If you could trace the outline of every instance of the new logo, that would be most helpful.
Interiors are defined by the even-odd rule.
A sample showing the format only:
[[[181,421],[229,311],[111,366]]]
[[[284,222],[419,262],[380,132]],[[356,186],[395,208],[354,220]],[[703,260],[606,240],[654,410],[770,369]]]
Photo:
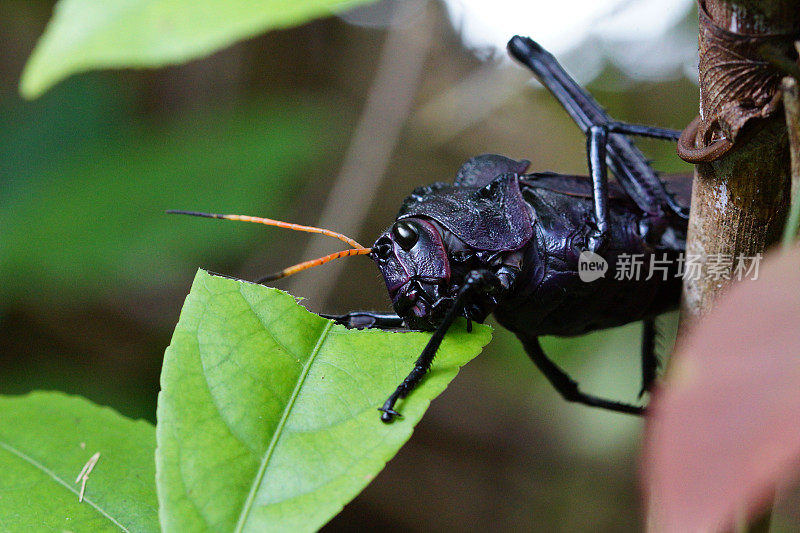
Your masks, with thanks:
[[[578,271],[581,281],[589,283],[594,281],[604,276],[608,270],[608,263],[603,257],[593,252],[585,250],[579,255]]]

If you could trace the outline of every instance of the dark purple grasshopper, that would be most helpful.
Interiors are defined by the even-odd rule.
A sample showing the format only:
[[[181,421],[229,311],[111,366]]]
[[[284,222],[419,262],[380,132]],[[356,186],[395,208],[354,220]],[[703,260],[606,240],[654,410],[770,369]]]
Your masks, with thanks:
[[[331,317],[350,327],[394,327],[404,324],[411,328],[436,331],[410,373],[380,409],[386,422],[398,415],[393,406],[416,386],[428,370],[444,334],[458,315],[481,323],[492,312],[499,323],[517,335],[529,356],[565,399],[625,413],[641,414],[644,408],[584,394],[576,383],[544,354],[537,339],[542,335],[574,336],[639,320],[645,321],[642,355],[643,391],[649,389],[655,377],[657,362],[654,352],[654,316],[677,306],[680,294],[679,258],[685,249],[687,206],[679,204],[626,134],[676,141],[681,132],[615,122],[563,69],[554,57],[530,39],[517,36],[508,43],[510,54],[533,71],[542,83],[551,91],[586,135],[590,178],[544,173],[525,174],[529,161],[517,161],[497,155],[476,156],[459,169],[453,185],[441,183],[417,189],[404,202],[394,225],[376,240],[371,255],[381,270],[397,316],[357,313]],[[586,250],[600,255],[613,266],[623,254],[662,259],[669,270],[665,277],[617,280],[611,275],[589,283],[579,280],[579,255]],[[609,184],[607,174],[609,166],[620,185]],[[688,191],[689,179],[678,185],[682,192]]]
[[[406,328],[434,332],[410,373],[380,408],[382,421],[389,422],[397,415],[395,402],[407,396],[425,375],[448,328],[459,315],[480,323],[493,313],[499,323],[517,335],[529,356],[566,400],[626,413],[641,414],[644,408],[583,393],[575,382],[546,356],[537,340],[540,335],[572,336],[643,320],[645,325],[642,346],[642,392],[650,389],[657,372],[654,317],[677,306],[680,294],[679,259],[685,249],[688,200],[681,204],[673,197],[642,154],[626,134],[676,141],[679,131],[613,122],[597,102],[565,72],[554,57],[529,38],[516,36],[507,45],[512,56],[529,68],[560,102],[587,136],[589,178],[548,173],[525,173],[529,163],[491,154],[474,157],[460,168],[453,184],[439,183],[416,189],[403,203],[395,223],[378,238],[370,250],[352,242],[353,249],[294,267],[259,281],[275,279],[335,257],[370,254],[383,275],[396,315],[358,312],[326,316],[354,328]],[[582,253],[597,254],[613,268],[623,256],[639,255],[645,262],[656,257],[666,269],[665,276],[616,279],[612,274],[584,283],[579,275]],[[687,193],[691,179],[675,180],[676,193]],[[243,219],[235,216],[189,213],[220,218]],[[615,174],[618,183],[608,183],[608,168]]]

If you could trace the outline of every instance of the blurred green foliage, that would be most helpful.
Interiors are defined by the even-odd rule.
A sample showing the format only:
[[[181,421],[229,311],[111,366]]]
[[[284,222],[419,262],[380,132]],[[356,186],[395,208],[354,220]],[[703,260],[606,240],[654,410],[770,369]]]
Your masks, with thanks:
[[[46,29],[22,75],[20,90],[25,97],[34,98],[68,75],[92,69],[114,67],[156,67],[185,62],[211,53],[243,39],[277,28],[289,27],[372,0],[259,0],[229,0],[225,2],[210,0],[174,0],[167,2],[155,0],[107,0],[100,2],[89,0],[60,0]]]
[[[168,216],[163,212],[170,207],[245,214],[266,213],[279,216],[287,198],[291,198],[300,185],[296,177],[309,169],[330,151],[336,125],[328,104],[310,99],[273,97],[239,104],[233,111],[219,112],[212,108],[182,116],[162,125],[133,120],[123,128],[86,139],[55,167],[42,169],[35,159],[27,170],[19,161],[15,179],[0,198],[0,278],[0,299],[76,298],[89,291],[115,292],[141,289],[154,284],[173,284],[186,272],[186,264],[195,264],[211,250],[223,257],[238,249],[263,228],[202,223]],[[58,291],[58,296],[48,292],[48,287]]]

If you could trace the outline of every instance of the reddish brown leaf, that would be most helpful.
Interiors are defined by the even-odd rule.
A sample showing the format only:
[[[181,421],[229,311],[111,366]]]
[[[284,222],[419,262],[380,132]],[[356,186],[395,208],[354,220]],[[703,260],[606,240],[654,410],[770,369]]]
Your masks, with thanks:
[[[665,383],[656,393],[648,416],[643,463],[643,473],[650,531],[714,531],[729,527],[742,512],[752,516],[770,502],[775,485],[797,474],[800,466],[800,248],[788,253],[770,255],[762,266],[758,281],[742,281],[720,300],[713,311],[678,345]]]

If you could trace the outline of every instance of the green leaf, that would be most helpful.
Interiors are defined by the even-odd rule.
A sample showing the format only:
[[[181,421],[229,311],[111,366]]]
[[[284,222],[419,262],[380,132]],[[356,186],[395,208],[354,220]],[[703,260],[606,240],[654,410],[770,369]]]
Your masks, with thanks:
[[[471,335],[465,332],[463,320],[451,329],[438,353],[432,369],[420,386],[397,406],[405,417],[387,425],[380,421],[377,409],[411,369],[430,335],[421,333],[348,330],[305,310],[287,293],[250,283],[213,276],[199,270],[164,359],[159,398],[156,461],[161,523],[165,531],[232,530],[236,531],[317,530],[363,489],[407,440],[432,399],[443,390],[461,366],[477,354],[490,338],[490,328],[478,325]]]
[[[107,67],[156,67],[185,62],[211,53],[239,41],[272,29],[290,27],[320,16],[325,16],[372,0],[230,0],[223,2],[212,0],[107,0],[100,2],[92,0],[60,0],[56,5],[53,16],[24,69],[20,85],[21,95],[34,99],[61,79],[78,72]]]
[[[109,408],[95,405],[82,398],[53,392],[37,392],[24,396],[0,397],[0,518],[0,528],[4,531],[159,531],[153,454],[155,446],[154,428],[146,422],[127,419]],[[84,466],[97,451],[101,454],[86,482],[83,502],[79,502],[80,484],[74,482]]]

